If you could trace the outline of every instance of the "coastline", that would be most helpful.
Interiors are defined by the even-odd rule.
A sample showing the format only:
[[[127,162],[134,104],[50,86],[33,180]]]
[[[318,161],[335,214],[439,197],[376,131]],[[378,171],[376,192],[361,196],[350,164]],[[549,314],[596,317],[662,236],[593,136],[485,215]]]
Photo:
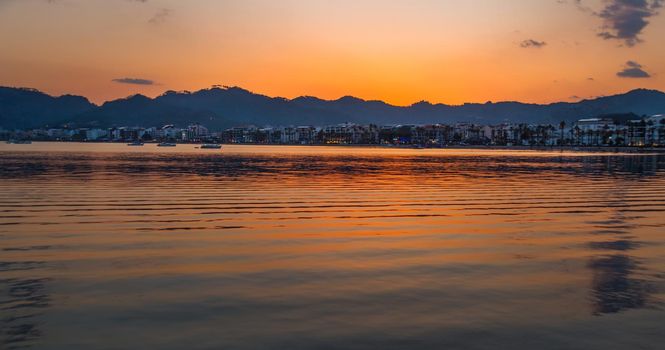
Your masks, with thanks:
[[[510,146],[488,145],[454,145],[439,147],[421,147],[414,145],[388,145],[366,144],[273,144],[251,143],[219,143],[224,146],[254,146],[297,147],[315,147],[327,148],[331,147],[352,148],[389,149],[402,150],[468,150],[525,151],[560,153],[594,153],[639,154],[654,153],[665,154],[665,147],[597,146]],[[43,141],[31,141],[35,143],[92,144],[98,145],[101,144],[123,144],[127,142],[89,141],[82,142],[74,141],[58,141],[47,140]],[[188,143],[175,143],[178,145],[188,145],[197,146],[201,143]],[[155,145],[160,142],[145,142],[146,145]]]

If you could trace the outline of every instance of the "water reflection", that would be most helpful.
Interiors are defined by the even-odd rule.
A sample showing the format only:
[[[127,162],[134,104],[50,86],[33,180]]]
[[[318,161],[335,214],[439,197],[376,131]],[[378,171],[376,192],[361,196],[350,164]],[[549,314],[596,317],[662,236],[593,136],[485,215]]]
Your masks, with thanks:
[[[39,316],[43,314],[44,310],[50,306],[51,298],[47,291],[48,278],[5,278],[0,280],[0,310],[2,314],[0,332],[0,344],[3,348],[10,349],[27,348],[43,334],[39,324]],[[16,274],[16,272],[32,270],[43,266],[43,262],[1,262],[0,271],[4,276],[11,272]]]
[[[608,219],[603,222],[596,222],[597,232],[613,236],[612,240],[592,242],[588,244],[592,250],[599,251],[599,255],[592,257],[588,265],[592,272],[593,315],[618,313],[625,310],[642,308],[650,304],[651,294],[656,290],[653,284],[639,277],[644,272],[645,267],[635,255],[642,243],[636,241],[631,233],[638,225],[632,222],[639,218],[627,216],[621,209],[611,209],[625,207],[627,193],[619,186],[610,188],[607,194],[608,198]],[[641,175],[644,169],[643,164],[629,159],[620,163],[625,171],[625,164],[631,164],[628,169]]]
[[[406,152],[371,155],[365,150],[349,149],[335,153],[326,148],[253,153],[248,152],[197,153],[57,152],[0,154],[0,237],[3,346],[59,348],[204,348],[262,349],[279,348],[323,349],[502,348],[649,348],[665,340],[657,328],[665,321],[661,308],[665,261],[662,255],[665,203],[665,158],[661,156],[619,155],[459,154]]]
[[[639,269],[640,265],[637,261],[626,255],[611,255],[593,258],[588,266],[593,270],[592,289],[595,297],[593,310],[594,314],[598,314],[615,313],[629,309],[642,308],[647,304],[650,289],[648,283],[635,277],[636,271]]]
[[[665,161],[665,155],[623,156],[592,156],[578,157],[569,155],[553,157],[510,156],[503,159],[495,156],[451,156],[440,155],[426,156],[370,157],[359,155],[287,155],[279,156],[255,155],[251,156],[228,154],[217,155],[197,154],[120,154],[110,153],[74,156],[70,154],[31,154],[33,153],[0,153],[3,168],[0,177],[6,179],[58,175],[80,178],[100,173],[144,176],[150,174],[160,174],[166,177],[178,177],[191,175],[225,177],[241,177],[277,174],[307,177],[315,176],[319,177],[334,174],[353,176],[363,176],[375,174],[406,174],[416,176],[459,174],[467,177],[486,176],[494,177],[498,174],[520,174],[534,171],[593,176],[619,175],[624,176],[635,175],[641,177],[656,176]]]

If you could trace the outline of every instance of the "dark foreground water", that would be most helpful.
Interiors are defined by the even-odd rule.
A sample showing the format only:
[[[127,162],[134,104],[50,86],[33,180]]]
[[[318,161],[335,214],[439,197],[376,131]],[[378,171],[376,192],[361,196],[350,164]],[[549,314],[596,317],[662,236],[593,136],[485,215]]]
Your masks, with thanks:
[[[404,150],[310,147],[226,147],[221,151],[202,151],[186,145],[163,151],[151,145],[135,148],[117,145],[35,144],[0,145],[0,348],[63,349],[663,349],[665,333],[665,156],[479,151]]]

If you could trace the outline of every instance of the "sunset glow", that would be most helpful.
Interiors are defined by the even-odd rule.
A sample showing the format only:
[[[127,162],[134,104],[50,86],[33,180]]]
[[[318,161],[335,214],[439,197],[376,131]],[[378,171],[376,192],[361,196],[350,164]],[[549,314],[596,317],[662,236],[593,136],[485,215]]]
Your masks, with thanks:
[[[98,103],[136,93],[155,96],[167,90],[196,90],[214,85],[236,85],[262,94],[292,98],[305,94],[333,100],[346,94],[405,106],[421,100],[451,104],[506,100],[540,103],[556,101],[570,101],[623,92],[636,88],[665,89],[662,73],[665,52],[660,35],[665,32],[665,22],[656,5],[650,7],[644,28],[630,38],[622,37],[603,12],[609,1],[593,1],[521,0],[377,1],[342,1],[251,0],[247,1],[105,0],[0,0],[0,85],[37,88],[54,95],[69,93],[83,95]],[[626,69],[640,69],[650,77],[628,77],[617,74]]]
[[[0,0],[0,319],[0,349],[321,350],[660,349],[665,341],[665,111],[665,0]]]

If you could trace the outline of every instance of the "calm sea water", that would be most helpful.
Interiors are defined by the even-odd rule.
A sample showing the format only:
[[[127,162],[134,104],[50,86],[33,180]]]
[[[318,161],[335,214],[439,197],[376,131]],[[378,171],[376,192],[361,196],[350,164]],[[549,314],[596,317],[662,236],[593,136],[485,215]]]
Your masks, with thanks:
[[[482,151],[368,149],[364,148],[227,146],[222,150],[198,150],[188,144],[169,149],[106,144],[37,143],[30,145],[0,145],[0,348],[72,349],[663,349],[665,332],[665,156]]]

